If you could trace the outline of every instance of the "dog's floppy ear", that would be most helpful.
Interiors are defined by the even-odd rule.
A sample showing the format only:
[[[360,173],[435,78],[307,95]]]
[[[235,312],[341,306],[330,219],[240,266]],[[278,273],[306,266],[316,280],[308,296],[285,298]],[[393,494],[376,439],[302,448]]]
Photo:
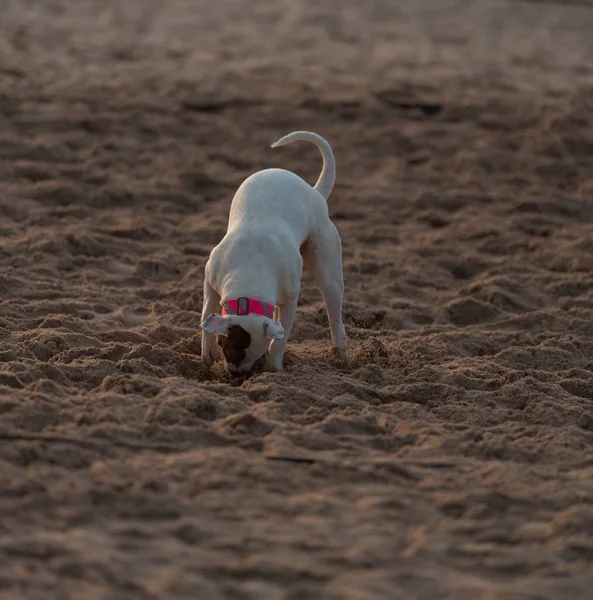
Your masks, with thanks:
[[[267,318],[264,322],[264,330],[265,334],[268,339],[276,339],[280,340],[284,338],[284,329],[280,322]]]
[[[227,335],[229,327],[231,326],[231,318],[227,316],[223,316],[213,313],[212,312],[202,324],[200,324],[200,328],[208,332],[220,335]]]

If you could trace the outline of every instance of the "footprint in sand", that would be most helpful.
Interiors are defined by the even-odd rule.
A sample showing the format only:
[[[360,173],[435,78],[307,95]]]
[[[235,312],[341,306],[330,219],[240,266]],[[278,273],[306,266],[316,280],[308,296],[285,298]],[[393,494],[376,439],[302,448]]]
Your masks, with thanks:
[[[111,258],[104,261],[103,265],[103,269],[108,273],[113,275],[128,276],[128,277],[133,275],[136,269],[136,265],[129,262],[122,262]]]
[[[142,287],[145,283],[144,279],[137,274],[138,267],[137,263],[132,261],[132,259],[128,259],[124,262],[120,260],[109,258],[102,263],[102,268],[107,275],[106,282],[113,286],[122,287]]]
[[[154,315],[151,309],[143,308],[131,309],[126,307],[122,307],[109,314],[100,315],[96,315],[97,318],[106,321],[113,321],[121,323],[127,327],[137,327],[154,321]]]

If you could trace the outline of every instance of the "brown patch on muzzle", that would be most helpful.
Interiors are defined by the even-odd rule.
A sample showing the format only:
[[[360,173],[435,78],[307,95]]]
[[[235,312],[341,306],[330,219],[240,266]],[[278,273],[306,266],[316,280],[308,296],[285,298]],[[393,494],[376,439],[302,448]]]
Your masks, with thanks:
[[[228,362],[238,368],[241,362],[245,358],[246,350],[249,346],[251,341],[251,335],[240,326],[238,325],[234,325],[229,328],[227,336],[218,336],[218,342],[222,349],[225,357]]]

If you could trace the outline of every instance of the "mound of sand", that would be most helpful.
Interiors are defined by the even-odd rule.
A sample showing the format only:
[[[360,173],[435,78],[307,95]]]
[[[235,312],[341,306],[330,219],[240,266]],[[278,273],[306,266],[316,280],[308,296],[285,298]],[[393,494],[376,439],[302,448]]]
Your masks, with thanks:
[[[465,598],[514,599],[590,598],[593,581],[593,117],[592,97],[593,11],[586,6],[517,2],[368,2],[351,8],[338,1],[195,1],[48,0],[42,3],[8,1],[0,6],[0,592],[2,598],[144,599]],[[328,205],[343,238],[346,287],[345,319],[351,342],[349,370],[341,371],[332,364],[327,317],[319,294],[307,276],[284,370],[233,385],[218,366],[211,372],[200,364],[199,318],[204,265],[211,248],[223,237],[232,192],[248,174],[271,165],[291,169],[313,183],[321,167],[318,153],[306,144],[271,151],[269,143],[298,128],[317,131],[333,143],[339,179]]]

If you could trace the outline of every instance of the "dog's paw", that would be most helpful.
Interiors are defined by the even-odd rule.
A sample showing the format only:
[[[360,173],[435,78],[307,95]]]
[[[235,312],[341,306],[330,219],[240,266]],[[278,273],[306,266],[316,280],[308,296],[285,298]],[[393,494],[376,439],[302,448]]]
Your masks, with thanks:
[[[347,348],[344,346],[333,346],[332,349],[332,358],[339,366],[343,368],[347,368],[348,364]]]
[[[214,363],[222,359],[222,352],[220,346],[216,342],[213,344],[205,344],[202,348],[202,362],[209,367],[213,366]]]
[[[263,372],[275,372],[283,370],[283,356],[275,357],[270,354],[266,354],[263,366]]]

